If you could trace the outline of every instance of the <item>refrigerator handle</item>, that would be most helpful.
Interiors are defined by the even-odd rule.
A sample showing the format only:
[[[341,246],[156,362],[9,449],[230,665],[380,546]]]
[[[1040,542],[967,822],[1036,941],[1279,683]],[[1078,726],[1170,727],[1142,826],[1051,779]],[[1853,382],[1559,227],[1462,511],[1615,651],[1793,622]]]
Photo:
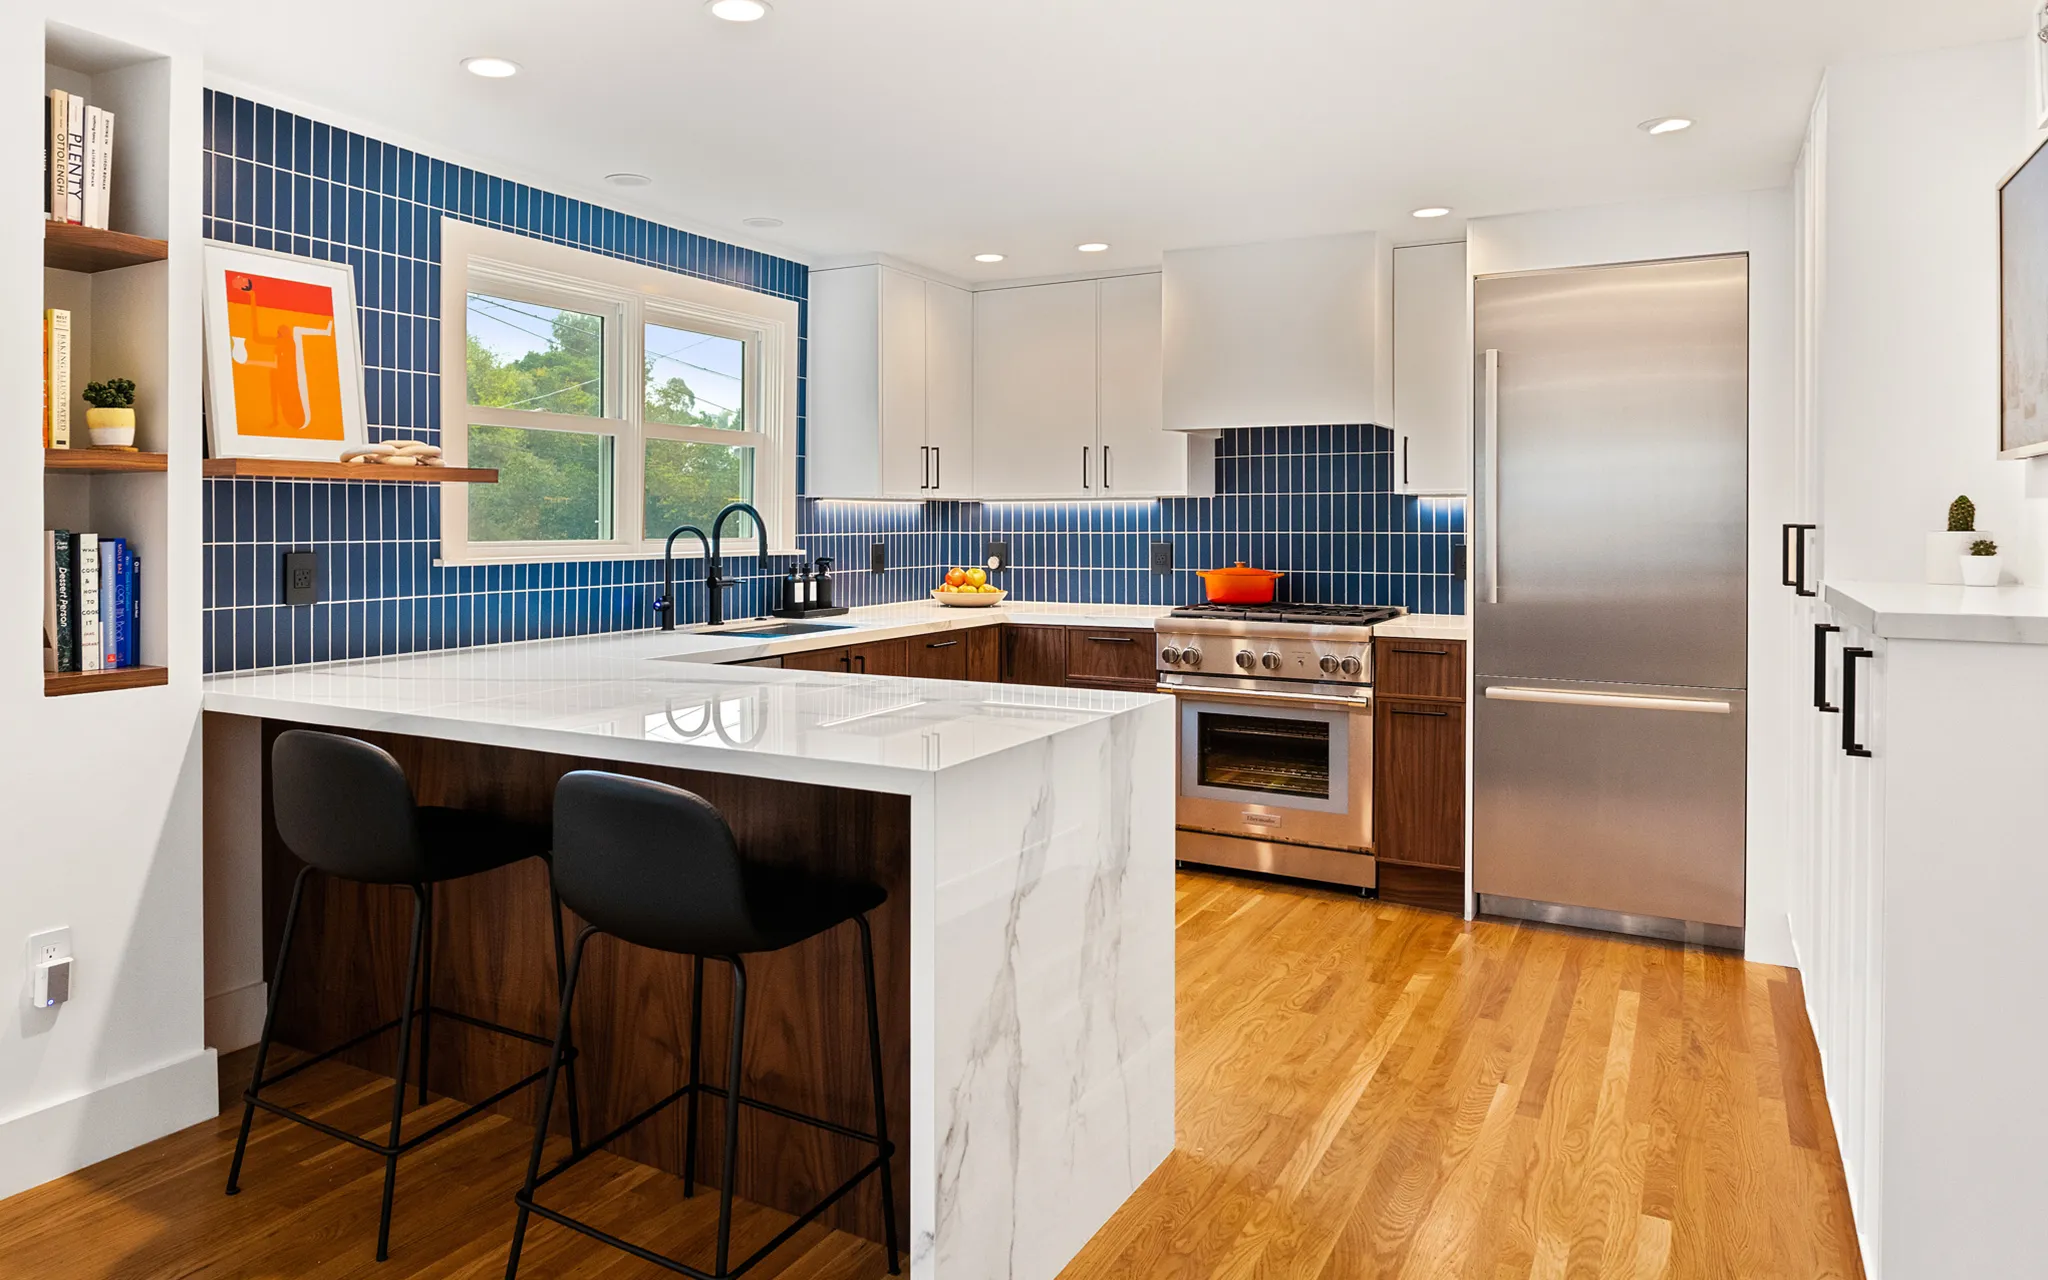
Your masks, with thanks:
[[[1842,748],[1845,754],[1858,757],[1872,757],[1872,751],[1858,740],[1856,732],[1857,690],[1857,661],[1875,656],[1872,650],[1859,647],[1851,647],[1843,649],[1843,702],[1842,706],[1843,722]]]
[[[1814,706],[1817,711],[1837,714],[1842,709],[1827,702],[1827,674],[1828,634],[1840,631],[1839,627],[1833,624],[1819,623],[1814,625]]]
[[[1483,354],[1483,384],[1481,396],[1481,430],[1480,453],[1484,497],[1481,518],[1486,578],[1483,593],[1484,602],[1496,605],[1499,601],[1499,477],[1498,452],[1500,351],[1488,348]]]

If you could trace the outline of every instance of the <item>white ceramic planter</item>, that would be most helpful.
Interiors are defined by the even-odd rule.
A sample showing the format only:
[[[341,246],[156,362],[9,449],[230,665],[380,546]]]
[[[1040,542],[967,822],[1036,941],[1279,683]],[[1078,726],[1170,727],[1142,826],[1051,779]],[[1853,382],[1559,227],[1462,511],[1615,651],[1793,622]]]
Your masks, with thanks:
[[[135,434],[135,412],[132,407],[108,408],[93,407],[86,410],[86,422],[93,446],[104,448],[128,448],[133,446]]]
[[[1969,544],[1974,540],[1994,536],[1982,531],[1928,533],[1926,537],[1926,581],[1931,584],[1956,584],[1962,581],[1958,561],[1967,556]]]
[[[1960,579],[1963,585],[1978,587],[1997,587],[2000,579],[2002,556],[1996,554],[1989,556],[1965,555],[1957,557]]]

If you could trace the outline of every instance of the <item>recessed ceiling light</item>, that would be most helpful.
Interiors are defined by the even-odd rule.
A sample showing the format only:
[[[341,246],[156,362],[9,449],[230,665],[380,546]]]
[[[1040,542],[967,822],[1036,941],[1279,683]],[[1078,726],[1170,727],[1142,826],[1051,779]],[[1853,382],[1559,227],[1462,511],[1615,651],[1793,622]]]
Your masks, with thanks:
[[[1102,242],[1088,242],[1077,246],[1078,251],[1086,253],[1095,253],[1109,250],[1109,244]]]
[[[1430,219],[1446,216],[1451,211],[1448,207],[1438,206],[1430,206],[1416,209],[1412,211],[1412,216],[1421,219]]]
[[[1694,123],[1691,119],[1680,117],[1660,117],[1641,122],[1638,127],[1651,135],[1658,135],[1680,131],[1690,128]]]
[[[784,221],[778,218],[763,216],[755,216],[742,219],[744,225],[754,228],[763,229],[769,229],[778,228],[784,225]]]
[[[615,186],[625,188],[638,188],[650,186],[653,180],[649,175],[633,172],[616,172],[605,175],[605,182]]]
[[[996,263],[1005,260],[1005,255],[1000,253],[981,253],[974,255],[974,261],[982,263]]]
[[[765,0],[711,0],[707,7],[714,16],[727,21],[743,23],[756,21],[768,15],[769,7]]]
[[[486,78],[508,78],[517,74],[520,69],[519,64],[504,58],[488,56],[465,58],[461,65],[472,74]]]

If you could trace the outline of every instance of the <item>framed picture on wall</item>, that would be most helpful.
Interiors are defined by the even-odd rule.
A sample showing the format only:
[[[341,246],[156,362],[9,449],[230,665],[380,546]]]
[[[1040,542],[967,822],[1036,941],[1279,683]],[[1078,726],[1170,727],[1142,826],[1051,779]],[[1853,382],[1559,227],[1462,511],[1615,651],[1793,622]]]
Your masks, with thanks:
[[[345,449],[365,444],[364,381],[352,272],[347,265],[209,242],[204,245],[203,330],[206,363],[208,437],[211,456],[337,462]]]

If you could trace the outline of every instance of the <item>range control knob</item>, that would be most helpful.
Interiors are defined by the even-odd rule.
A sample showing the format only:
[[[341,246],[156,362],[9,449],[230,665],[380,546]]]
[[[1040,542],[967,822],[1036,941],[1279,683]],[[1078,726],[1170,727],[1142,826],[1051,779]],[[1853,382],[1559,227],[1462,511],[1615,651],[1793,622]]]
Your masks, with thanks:
[[[1234,661],[1239,668],[1246,670],[1252,669],[1255,663],[1255,658],[1252,652],[1248,650],[1241,650],[1236,653]]]
[[[1354,677],[1360,674],[1362,670],[1362,665],[1356,656],[1347,656],[1341,659],[1340,668],[1344,675]]]
[[[1201,653],[1199,649],[1189,647],[1181,650],[1180,655],[1181,662],[1186,666],[1192,668],[1199,668],[1201,664]]]
[[[1262,656],[1261,663],[1268,670],[1279,670],[1282,660],[1279,653],[1269,651]]]
[[[1160,653],[1161,661],[1170,666],[1179,664],[1182,659],[1181,651],[1176,648],[1169,646],[1162,649]]]
[[[1319,668],[1326,674],[1336,674],[1340,668],[1340,663],[1338,658],[1332,655],[1325,655],[1320,659]]]

